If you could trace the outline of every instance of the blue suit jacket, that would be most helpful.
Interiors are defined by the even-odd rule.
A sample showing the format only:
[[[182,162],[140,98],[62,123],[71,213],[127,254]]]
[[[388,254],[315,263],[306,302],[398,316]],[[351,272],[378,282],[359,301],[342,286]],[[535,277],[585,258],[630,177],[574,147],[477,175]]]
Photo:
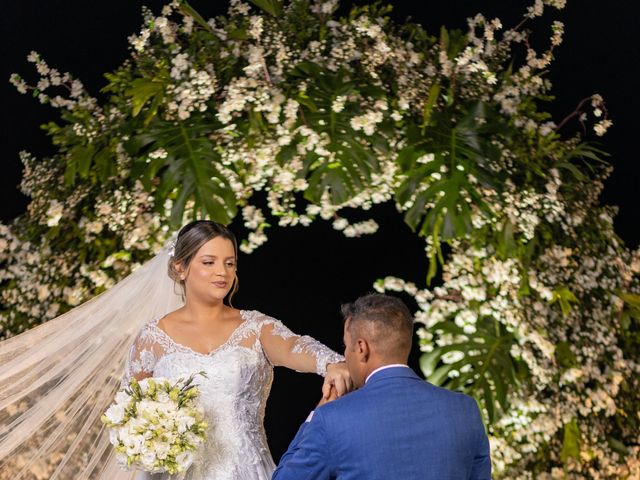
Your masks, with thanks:
[[[488,441],[476,402],[471,397],[434,386],[419,378],[410,368],[392,367],[374,374],[362,388],[316,409],[310,421],[303,424],[273,475],[273,480],[318,480],[327,479],[350,480],[467,480],[491,479],[491,471]]]

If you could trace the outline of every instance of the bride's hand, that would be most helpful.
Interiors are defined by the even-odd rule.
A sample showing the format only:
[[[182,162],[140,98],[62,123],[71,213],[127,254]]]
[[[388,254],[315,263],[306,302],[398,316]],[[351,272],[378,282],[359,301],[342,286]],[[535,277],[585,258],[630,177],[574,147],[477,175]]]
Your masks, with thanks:
[[[327,365],[326,373],[322,390],[324,399],[329,398],[331,394],[331,388],[333,385],[339,397],[347,393],[353,389],[353,383],[345,362],[336,363]]]

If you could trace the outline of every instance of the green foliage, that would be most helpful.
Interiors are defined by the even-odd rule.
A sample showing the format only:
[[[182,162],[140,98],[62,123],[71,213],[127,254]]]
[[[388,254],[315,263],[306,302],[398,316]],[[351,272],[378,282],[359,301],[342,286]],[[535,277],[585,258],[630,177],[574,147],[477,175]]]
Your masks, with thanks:
[[[217,169],[218,154],[207,135],[212,129],[212,124],[193,117],[190,121],[180,122],[164,122],[159,120],[153,121],[145,131],[131,138],[125,146],[128,152],[138,158],[134,166],[133,173],[141,178],[148,188],[154,185],[160,197],[174,201],[170,217],[170,224],[176,228],[181,225],[187,201],[192,198],[194,204],[193,209],[195,216],[207,216],[224,224],[228,224],[237,212],[234,194],[224,176]],[[167,156],[153,159],[144,154],[161,147],[167,152]]]
[[[566,286],[562,286],[553,291],[553,297],[551,303],[559,302],[560,307],[563,315],[566,316],[570,313],[572,307],[571,304],[574,303],[578,304],[579,300],[575,296]]]
[[[579,461],[580,459],[580,431],[577,423],[575,419],[573,419],[568,423],[564,425],[563,446],[561,456],[562,461],[566,463],[570,457]]]
[[[515,339],[500,323],[488,317],[478,320],[476,332],[468,333],[451,321],[440,322],[434,325],[431,330],[436,332],[440,331],[455,338],[452,343],[442,346],[435,346],[432,351],[421,356],[420,365],[427,380],[433,384],[470,394],[481,401],[487,416],[485,420],[489,423],[495,422],[501,413],[508,409],[510,393],[520,385],[522,371],[525,367],[512,358],[510,351]],[[443,361],[443,357],[457,352],[461,358],[455,361]]]
[[[281,1],[277,0],[249,0],[250,2],[269,14],[273,16],[281,15],[283,6]]]

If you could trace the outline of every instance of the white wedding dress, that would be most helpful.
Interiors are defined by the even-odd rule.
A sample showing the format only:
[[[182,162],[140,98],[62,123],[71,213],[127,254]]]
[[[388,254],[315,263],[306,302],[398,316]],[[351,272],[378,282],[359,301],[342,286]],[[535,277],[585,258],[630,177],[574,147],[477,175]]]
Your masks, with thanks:
[[[165,377],[173,381],[203,371],[207,377],[197,376],[195,381],[199,386],[201,403],[209,426],[205,443],[195,456],[195,461],[182,478],[192,480],[269,480],[275,467],[267,443],[263,423],[266,403],[273,379],[273,365],[266,353],[277,351],[280,359],[283,355],[292,357],[294,366],[303,357],[312,356],[315,362],[317,373],[323,375],[329,363],[343,361],[343,357],[308,336],[297,336],[279,321],[256,311],[241,311],[242,322],[223,345],[204,355],[176,342],[157,326],[158,319],[144,325],[131,349],[123,381],[124,385],[134,374],[138,378],[146,376]],[[165,474],[140,473],[137,478],[156,479],[176,478]]]

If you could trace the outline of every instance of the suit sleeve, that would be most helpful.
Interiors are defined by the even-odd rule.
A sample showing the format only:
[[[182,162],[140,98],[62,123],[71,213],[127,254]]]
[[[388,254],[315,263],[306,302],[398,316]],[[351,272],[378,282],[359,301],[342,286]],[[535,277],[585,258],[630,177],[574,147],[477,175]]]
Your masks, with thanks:
[[[321,480],[330,479],[331,467],[329,463],[331,458],[329,450],[329,444],[322,416],[316,411],[310,421],[303,423],[286,453],[282,457],[273,475],[272,480],[303,480],[308,479]]]
[[[477,449],[473,461],[471,474],[468,480],[491,480],[491,470],[490,447],[487,435],[480,414],[478,406],[475,400],[471,399],[472,403],[472,413],[474,417],[474,425],[477,437]]]

